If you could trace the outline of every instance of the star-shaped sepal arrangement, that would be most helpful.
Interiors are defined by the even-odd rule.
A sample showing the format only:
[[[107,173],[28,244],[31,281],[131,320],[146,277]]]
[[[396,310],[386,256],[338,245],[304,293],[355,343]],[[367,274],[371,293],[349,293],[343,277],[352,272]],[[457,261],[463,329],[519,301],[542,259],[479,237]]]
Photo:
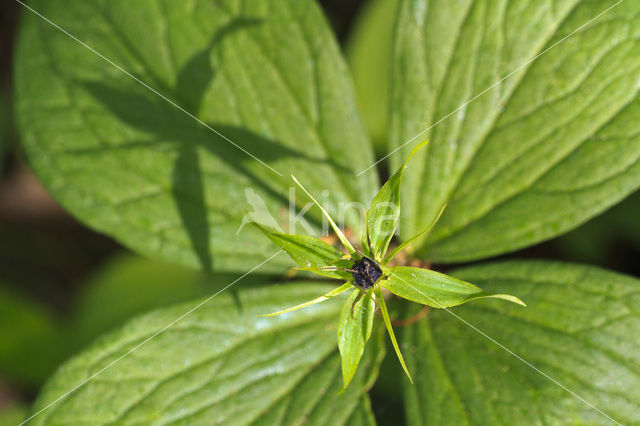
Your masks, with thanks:
[[[325,277],[343,280],[343,284],[335,289],[308,302],[266,315],[272,316],[304,308],[352,290],[345,303],[340,316],[338,331],[338,344],[342,359],[343,389],[347,387],[354,375],[372,331],[375,312],[378,307],[397,356],[407,376],[413,382],[397,342],[382,291],[383,287],[394,295],[431,307],[444,309],[481,298],[498,298],[526,306],[520,299],[512,295],[487,293],[475,285],[432,270],[405,266],[389,266],[393,258],[417,239],[427,234],[437,222],[444,210],[444,206],[432,225],[418,234],[389,250],[389,244],[397,229],[400,216],[400,186],[403,174],[410,160],[428,142],[423,142],[415,147],[398,171],[384,184],[375,197],[366,215],[361,251],[357,251],[327,212],[293,175],[293,180],[320,209],[336,234],[342,246],[343,251],[315,237],[283,233],[258,224],[254,224],[267,235],[273,243],[283,249],[299,265],[299,269],[309,271]]]

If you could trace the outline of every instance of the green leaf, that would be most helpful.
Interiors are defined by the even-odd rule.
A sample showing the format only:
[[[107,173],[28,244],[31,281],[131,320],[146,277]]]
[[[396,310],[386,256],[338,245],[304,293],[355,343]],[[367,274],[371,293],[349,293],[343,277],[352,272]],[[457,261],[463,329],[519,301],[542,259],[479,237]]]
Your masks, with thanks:
[[[636,337],[640,335],[639,280],[597,268],[552,262],[524,262],[493,263],[457,270],[456,276],[477,283],[489,291],[506,290],[527,299],[528,309],[484,299],[455,310],[460,317],[621,424],[637,424],[640,407],[640,343]],[[406,384],[405,395],[408,424],[516,424],[520,425],[559,424],[613,424],[609,419],[447,312],[434,309],[424,320],[404,329],[402,340],[406,346],[407,363],[415,374],[415,385]]]
[[[367,233],[374,258],[380,262],[387,250],[390,240],[393,237],[398,226],[400,215],[400,190],[403,173],[412,157],[422,148],[429,143],[425,141],[414,147],[400,168],[389,179],[378,192],[373,201],[367,213]]]
[[[640,2],[570,1],[556,2],[481,2],[473,1],[420,0],[401,2],[395,36],[390,113],[390,144],[396,148],[412,138],[432,140],[405,176],[401,237],[406,240],[430,224],[445,201],[449,205],[440,222],[421,244],[424,254],[436,262],[460,262],[500,254],[550,238],[574,228],[624,198],[640,185],[640,110],[638,74],[640,67],[640,42],[635,31]],[[394,155],[393,164],[399,165],[412,143]]]
[[[256,224],[257,227],[277,246],[281,248],[303,269],[309,270],[317,274],[331,278],[342,279],[351,279],[351,273],[338,270],[323,270],[322,267],[329,267],[337,265],[346,268],[350,268],[352,263],[342,258],[346,255],[334,247],[315,237],[302,235],[287,234],[275,231],[263,226]]]
[[[215,277],[205,277],[197,272],[176,265],[153,261],[130,255],[121,255],[109,260],[107,264],[94,273],[88,281],[84,283],[79,297],[74,304],[75,308],[71,315],[68,334],[74,349],[82,348],[99,335],[121,324],[135,315],[151,309],[196,298],[209,294],[216,289],[211,284]],[[217,280],[233,281],[232,277],[216,276]]]
[[[278,317],[264,318],[257,315],[282,305],[302,301],[330,287],[302,283],[238,291],[236,300],[228,293],[222,293],[102,372],[77,390],[34,418],[32,424],[182,423],[195,424],[299,424],[312,416],[319,424],[348,424],[350,419],[362,417],[364,394],[377,370],[379,359],[377,345],[370,344],[353,384],[342,395],[338,395],[341,383],[339,354],[335,343],[336,323],[342,300],[332,300],[314,307]],[[128,323],[123,327],[105,336],[61,368],[45,387],[34,408],[34,413],[108,365],[188,311],[199,302],[194,302],[151,312]]]
[[[347,423],[348,426],[375,426],[376,424],[375,418],[373,412],[371,408],[371,403],[367,395],[363,395],[361,402],[353,413],[349,419]]]
[[[345,283],[339,287],[333,289],[321,296],[315,298],[309,301],[275,312],[267,314],[261,315],[262,316],[267,317],[279,315],[305,308],[322,302],[339,295],[353,287],[353,284],[348,282],[349,283]]]
[[[388,102],[394,22],[398,0],[370,0],[365,3],[354,24],[346,42],[346,57],[352,72],[360,110],[367,128],[372,138],[376,152],[382,154],[387,151]]]
[[[393,347],[400,363],[410,382],[413,383],[411,376],[407,367],[404,360],[402,353],[397,342],[397,340],[391,324],[389,315],[384,298],[381,291],[379,286],[374,286],[374,293],[380,309],[383,320],[391,341]]]
[[[376,176],[353,180],[353,173],[373,162],[373,154],[357,112],[347,67],[320,9],[312,0],[289,0],[253,3],[248,8],[233,0],[177,2],[106,0],[70,0],[63,5],[53,0],[33,0],[29,6],[245,150],[278,171],[278,175],[27,9],[21,21],[15,61],[16,116],[28,159],[39,179],[60,204],[83,222],[145,255],[219,271],[242,271],[264,260],[271,243],[249,226],[237,234],[248,206],[244,191],[250,185],[273,215],[288,204],[289,173],[295,173],[314,194],[330,188],[327,203],[333,213],[341,201],[369,202],[377,187]],[[280,271],[291,263],[284,258],[265,264],[265,270]],[[351,208],[344,220],[347,227],[361,226],[361,219]]]
[[[411,267],[398,266],[389,269],[390,273],[388,279],[381,282],[381,285],[392,293],[405,299],[437,308],[445,308],[462,304],[474,300],[484,298],[496,298],[506,300],[521,305],[526,306],[519,298],[505,294],[493,294],[485,292],[477,286],[453,277],[427,269]]]
[[[363,354],[365,346],[371,335],[375,313],[375,301],[370,293],[364,293],[359,289],[354,289],[344,304],[340,316],[338,328],[338,345],[341,356],[342,362],[343,389],[346,389],[354,376]]]
[[[37,389],[54,370],[63,359],[65,354],[62,339],[63,335],[61,321],[46,309],[35,302],[22,297],[7,288],[0,286],[0,336],[3,336],[0,348],[0,374],[3,378],[26,388]]]

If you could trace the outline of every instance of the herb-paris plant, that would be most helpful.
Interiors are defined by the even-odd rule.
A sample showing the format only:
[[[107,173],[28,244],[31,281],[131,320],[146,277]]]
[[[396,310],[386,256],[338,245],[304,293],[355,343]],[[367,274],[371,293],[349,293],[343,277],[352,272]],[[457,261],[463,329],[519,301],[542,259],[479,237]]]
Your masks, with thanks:
[[[303,308],[325,301],[355,287],[346,302],[340,316],[338,331],[338,343],[342,359],[343,388],[347,387],[354,375],[373,326],[375,306],[378,306],[396,354],[409,380],[413,382],[397,342],[382,292],[382,287],[400,297],[438,308],[446,308],[482,298],[499,298],[526,306],[521,300],[513,296],[502,294],[488,294],[471,284],[428,269],[403,266],[388,266],[397,254],[408,246],[410,242],[428,232],[433,225],[389,251],[389,244],[398,227],[400,216],[400,190],[403,174],[413,156],[429,142],[425,141],[415,147],[397,172],[392,175],[379,191],[366,214],[362,251],[357,251],[326,211],[295,177],[291,177],[322,211],[347,252],[343,253],[320,239],[304,236],[282,233],[264,226],[256,224],[275,244],[287,252],[302,269],[333,278],[348,280],[344,284],[320,297],[293,307],[267,315],[277,315]]]
[[[375,163],[371,145],[360,123],[347,68],[320,8],[311,0],[130,1],[112,0],[31,0],[28,5],[270,165],[279,175],[253,160],[36,15],[26,11],[20,24],[15,67],[15,109],[22,142],[31,166],[49,192],[78,219],[140,253],[212,271],[243,274],[275,253],[272,242],[252,226],[235,235],[246,209],[245,187],[252,186],[272,212],[287,204],[288,175],[296,175],[312,195],[331,187],[325,206],[334,218],[333,206],[352,200],[368,206],[379,189],[376,167],[353,177]],[[402,176],[399,246],[428,228],[447,206],[435,227],[412,242],[414,256],[438,265],[486,258],[552,238],[598,214],[640,186],[640,107],[637,82],[640,56],[636,26],[640,3],[625,0],[593,22],[612,2],[576,0],[558,2],[399,0],[391,43],[388,143],[390,170],[398,170],[417,139],[433,141],[416,154]],[[347,306],[337,297],[284,316],[258,317],[336,290],[336,286],[311,280],[275,285],[293,263],[282,255],[256,271],[271,285],[224,292],[66,396],[70,391],[201,302],[152,311],[105,336],[64,365],[48,382],[34,406],[34,424],[112,423],[299,424],[311,419],[320,424],[373,424],[368,393],[379,371],[383,349],[376,326],[366,346],[375,299],[352,292]],[[637,279],[586,266],[527,261],[493,262],[446,271],[454,279],[474,283],[490,294],[506,291],[527,301],[527,308],[486,298],[451,310],[433,309],[416,325],[403,328],[397,339],[415,383],[399,378],[406,418],[410,424],[481,424],[600,423],[608,421],[595,407],[620,422],[636,424],[640,405],[637,336],[640,332]],[[312,247],[298,256],[309,261],[323,277],[350,281],[356,257],[367,256],[384,269],[389,236],[370,228],[363,252],[332,263],[346,254],[306,236],[288,236],[296,246]],[[443,305],[456,303],[480,291],[428,270],[386,266],[420,290]],[[342,392],[336,318],[344,319],[342,351],[353,382]],[[383,287],[411,301],[430,303],[390,274]],[[436,293],[441,284],[470,292],[466,295]],[[399,393],[377,385],[374,391],[386,399],[398,398]],[[339,225],[356,229],[359,219],[350,215]],[[322,217],[316,209],[308,213],[318,222]],[[494,342],[527,360],[529,366]],[[392,230],[394,221],[379,224]],[[355,369],[362,345],[365,353]]]

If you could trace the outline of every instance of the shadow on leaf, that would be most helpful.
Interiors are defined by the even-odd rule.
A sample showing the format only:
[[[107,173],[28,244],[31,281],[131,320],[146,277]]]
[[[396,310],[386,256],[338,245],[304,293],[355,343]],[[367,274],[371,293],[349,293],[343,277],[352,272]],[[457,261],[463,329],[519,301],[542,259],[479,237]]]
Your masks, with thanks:
[[[248,166],[255,163],[254,159],[233,145],[160,98],[142,88],[128,89],[100,81],[83,81],[82,85],[90,95],[107,108],[118,120],[147,135],[132,141],[94,149],[76,150],[69,153],[77,154],[124,150],[145,147],[158,147],[178,151],[172,173],[172,194],[183,225],[201,265],[206,272],[211,272],[213,263],[210,247],[210,233],[205,195],[205,181],[202,177],[202,157],[203,150],[212,154],[263,191],[284,204],[289,203],[285,195],[269,185],[268,181],[253,172]],[[230,35],[260,24],[257,19],[237,19],[218,30],[205,49],[195,54],[183,68],[178,77],[175,89],[166,94],[191,113],[198,116],[203,104],[203,96],[216,74],[211,58],[224,47],[223,40]],[[248,152],[267,163],[284,158],[291,158],[311,163],[324,163],[346,172],[350,170],[330,159],[315,157],[245,128],[222,123],[206,123]]]

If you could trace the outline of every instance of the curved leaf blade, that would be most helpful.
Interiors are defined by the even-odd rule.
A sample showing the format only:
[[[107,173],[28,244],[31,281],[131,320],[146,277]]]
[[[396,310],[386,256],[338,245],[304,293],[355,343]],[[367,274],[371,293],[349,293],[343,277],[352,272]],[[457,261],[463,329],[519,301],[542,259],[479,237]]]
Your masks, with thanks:
[[[315,237],[302,235],[288,234],[275,231],[261,225],[255,224],[274,244],[282,249],[302,268],[326,277],[340,279],[352,279],[351,273],[338,270],[323,270],[319,268],[337,265],[341,267],[348,268],[352,265],[349,261],[342,259],[345,255],[334,247]]]
[[[327,205],[336,206],[343,200],[368,202],[377,188],[375,175],[354,182],[352,172],[373,162],[373,154],[358,116],[347,68],[320,8],[312,0],[259,3],[244,9],[233,0],[183,2],[69,1],[62,7],[54,0],[34,0],[28,5],[279,172],[282,176],[277,175],[34,14],[24,8],[15,60],[16,115],[27,157],[38,178],[63,207],[84,223],[145,255],[217,271],[245,271],[247,263],[259,263],[271,244],[254,229],[241,227],[249,203],[243,191],[250,185],[271,213],[287,205],[288,174],[295,173],[314,194],[331,187]],[[270,271],[280,271],[291,264],[284,258],[266,266]],[[358,227],[362,219],[353,214],[344,218],[347,226]],[[288,40],[288,49],[282,49],[282,40]]]
[[[376,345],[370,345],[352,386],[340,395],[340,361],[335,342],[336,321],[341,305],[339,300],[328,301],[313,308],[274,318],[259,318],[258,314],[274,309],[284,303],[302,301],[328,286],[307,283],[238,291],[236,300],[229,294],[223,293],[106,370],[73,393],[33,419],[32,424],[90,424],[168,422],[172,423],[209,424],[213,423],[237,425],[256,421],[268,424],[298,424],[312,414],[319,423],[345,425],[361,407],[363,395],[379,363]],[[196,302],[152,312],[131,321],[122,328],[103,337],[87,350],[65,364],[49,382],[36,402],[34,413],[175,319],[196,304]]]
[[[399,169],[390,177],[388,181],[384,184],[375,197],[366,215],[367,223],[367,233],[372,255],[380,263],[387,250],[388,246],[398,227],[400,216],[400,191],[403,174],[413,156],[421,149],[428,144],[427,140],[415,146]]]
[[[460,262],[496,255],[545,240],[570,230],[624,198],[640,185],[640,110],[638,76],[640,65],[640,42],[629,28],[634,27],[640,4],[636,2],[593,2],[574,0],[557,3],[506,2],[500,5],[468,0],[457,2],[421,0],[401,3],[394,51],[390,135],[391,146],[397,147],[416,135],[433,141],[407,173],[402,218],[408,225],[401,230],[402,239],[410,238],[432,221],[445,201],[449,206],[438,225],[422,242],[421,254],[436,262]],[[408,147],[396,154],[393,163],[399,164]]]
[[[341,355],[342,365],[343,389],[346,389],[354,376],[364,352],[365,346],[371,335],[375,313],[375,301],[370,293],[364,293],[359,289],[355,289],[347,299],[343,306],[340,316],[338,328],[338,347]]]
[[[631,424],[637,422],[640,405],[640,396],[634,391],[640,387],[639,341],[635,338],[640,332],[640,316],[637,308],[639,280],[593,267],[555,262],[520,261],[496,263],[461,269],[453,273],[460,278],[478,283],[490,291],[507,288],[510,292],[523,295],[529,304],[527,309],[483,300],[456,309],[461,317],[620,423]],[[531,425],[542,424],[612,424],[612,421],[446,312],[437,310],[429,312],[427,319],[405,329],[401,339],[407,347],[407,363],[418,378],[414,385],[405,385],[406,414],[410,424],[491,424],[496,423]]]
[[[372,138],[376,152],[382,155],[387,151],[388,102],[392,51],[392,44],[395,22],[390,18],[395,16],[398,0],[370,0],[363,5],[357,16],[346,41],[345,50],[346,56],[352,72],[358,100],[358,106],[368,130]]]
[[[390,273],[388,278],[380,284],[392,293],[402,298],[437,308],[446,308],[459,305],[473,300],[485,298],[496,298],[506,300],[523,306],[527,306],[517,297],[501,293],[495,294],[487,293],[480,288],[465,281],[432,270],[420,268],[399,266],[389,269]]]

